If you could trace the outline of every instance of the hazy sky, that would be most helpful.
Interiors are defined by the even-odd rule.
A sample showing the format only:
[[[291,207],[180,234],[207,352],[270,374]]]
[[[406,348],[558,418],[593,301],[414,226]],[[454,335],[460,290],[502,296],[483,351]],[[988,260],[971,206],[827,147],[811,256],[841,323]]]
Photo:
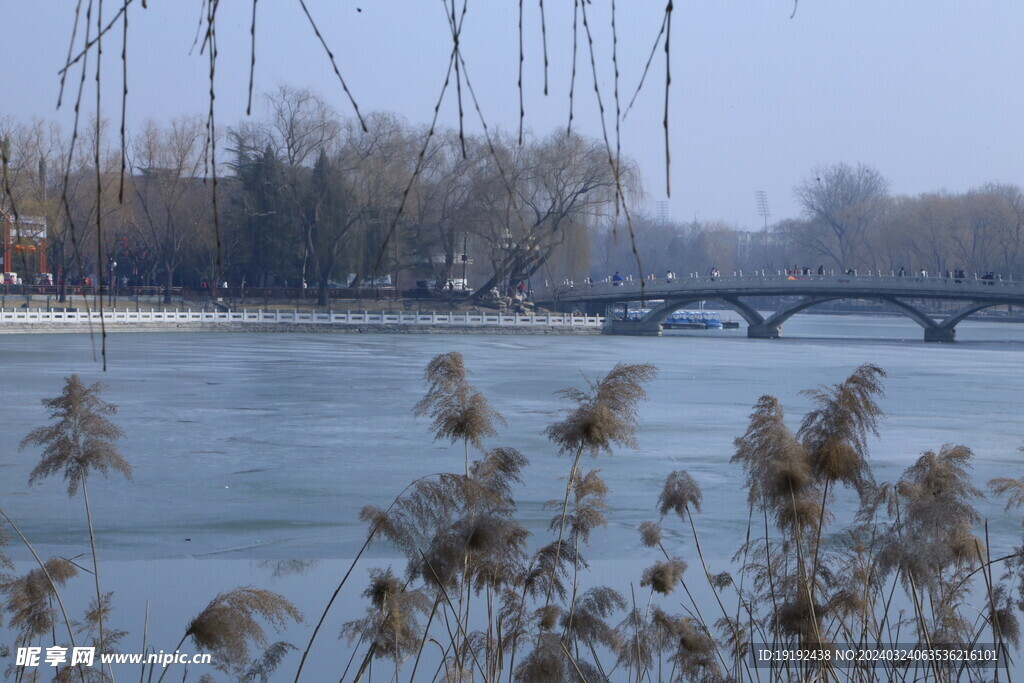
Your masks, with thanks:
[[[723,220],[748,229],[760,226],[754,191],[767,191],[773,221],[799,215],[792,190],[818,164],[862,162],[877,167],[898,194],[965,190],[991,180],[1024,184],[1023,87],[1019,32],[1024,23],[1024,3],[1009,1],[973,3],[954,0],[801,0],[794,19],[791,0],[686,0],[675,3],[672,25],[672,91],[670,103],[672,193],[668,212],[676,219]],[[441,0],[307,0],[362,111],[394,111],[416,125],[429,123],[447,68],[452,41]],[[128,125],[208,110],[208,59],[192,48],[200,13],[201,0],[149,0],[146,11],[135,1],[130,11]],[[75,0],[13,0],[0,7],[5,59],[0,82],[0,116],[70,120],[72,107],[55,110],[61,68],[72,28]],[[518,3],[513,0],[469,0],[462,41],[469,72],[488,125],[515,132],[518,122]],[[318,91],[346,115],[352,112],[297,0],[263,0],[258,3],[256,92],[285,83]],[[538,2],[526,0],[524,23],[527,127],[541,137],[567,124],[573,6],[569,0],[546,1],[550,95],[542,95],[542,48]],[[659,48],[644,89],[622,127],[622,149],[642,167],[647,210],[666,198],[662,121],[665,59]],[[247,0],[222,0],[218,14],[217,117],[227,127],[245,117],[252,3]],[[665,0],[617,0],[621,104],[623,108],[635,90],[663,16]],[[608,0],[594,0],[588,11],[610,135],[615,128]],[[576,128],[587,135],[601,136],[585,34],[580,25]],[[120,26],[103,45],[104,116],[120,118]],[[440,110],[443,124],[457,123],[454,87]],[[95,110],[93,65],[90,61],[83,106]],[[479,133],[481,126],[464,89],[467,129]],[[122,3],[106,0],[103,11],[109,17]],[[79,77],[76,71],[69,88],[73,96]],[[253,115],[265,113],[259,100]]]

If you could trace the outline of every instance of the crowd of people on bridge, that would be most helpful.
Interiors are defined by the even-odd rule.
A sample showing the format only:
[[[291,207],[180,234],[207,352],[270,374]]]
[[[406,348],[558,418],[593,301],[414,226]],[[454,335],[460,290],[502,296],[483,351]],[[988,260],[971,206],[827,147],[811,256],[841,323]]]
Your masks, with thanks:
[[[797,265],[792,268],[786,270],[786,276],[797,276],[801,275],[806,276],[814,274],[811,267]],[[825,270],[824,265],[819,265],[816,272],[817,275],[825,275]]]
[[[802,279],[807,276],[843,275],[850,276],[859,276],[858,270],[851,268],[838,271],[827,271],[823,264],[815,268],[797,265],[777,272],[791,280]],[[617,287],[634,280],[632,273],[623,275],[617,270],[605,278],[601,282]],[[969,278],[963,269],[946,270],[943,276],[937,275],[932,277],[944,277],[959,282]],[[973,274],[970,279],[986,280],[989,284],[1002,280],[1002,275],[989,270],[980,276]],[[710,266],[706,275],[713,280],[722,276],[717,266]],[[908,270],[902,266],[896,272],[890,271],[887,276],[908,277]],[[667,270],[663,281],[672,284],[678,276],[671,270]],[[919,278],[929,278],[929,271],[923,268],[912,275]],[[659,278],[653,272],[642,279],[652,283],[658,282]],[[863,274],[870,276],[874,275],[883,276],[882,269],[870,270]],[[562,284],[574,288],[576,283],[567,277]],[[585,277],[584,284],[592,286],[595,281],[589,277]],[[761,270],[753,272],[763,276],[775,274]],[[699,277],[698,273],[691,273],[689,277]],[[545,287],[550,283],[545,282]]]

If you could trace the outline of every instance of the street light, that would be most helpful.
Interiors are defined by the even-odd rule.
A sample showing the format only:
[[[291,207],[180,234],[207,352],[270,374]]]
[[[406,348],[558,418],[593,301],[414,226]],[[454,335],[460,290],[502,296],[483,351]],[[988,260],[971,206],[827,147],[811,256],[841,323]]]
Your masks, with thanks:
[[[464,233],[463,246],[462,252],[460,255],[460,260],[462,264],[462,290],[464,291],[468,290],[468,280],[467,271],[468,265],[473,262],[468,255],[468,233]]]
[[[116,279],[115,270],[118,263],[114,260],[110,260],[110,276],[108,284],[109,289],[108,300],[109,305],[113,305],[115,301],[115,295]]]

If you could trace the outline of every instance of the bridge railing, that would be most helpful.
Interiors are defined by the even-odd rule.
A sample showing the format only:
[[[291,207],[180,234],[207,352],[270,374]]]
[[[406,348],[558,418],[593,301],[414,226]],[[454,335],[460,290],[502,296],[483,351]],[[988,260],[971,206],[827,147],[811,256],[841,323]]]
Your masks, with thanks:
[[[904,290],[911,296],[915,290],[923,293],[946,292],[969,292],[983,294],[1001,293],[1024,296],[1024,283],[969,274],[963,277],[927,276],[916,274],[901,275],[888,273],[858,274],[833,273],[823,274],[792,274],[757,271],[753,273],[716,276],[691,274],[685,277],[611,280],[574,282],[570,280],[556,286],[546,282],[544,287],[536,288],[533,294],[536,300],[555,300],[561,298],[581,298],[619,294],[643,295],[648,298],[679,294],[691,290],[697,291],[741,289],[745,290],[791,288],[795,293],[811,284],[817,288],[891,290]]]
[[[487,326],[492,327],[555,327],[600,328],[604,322],[604,317],[572,314],[529,315],[493,312],[411,312],[276,310],[243,310],[221,311],[184,309],[164,310],[116,309],[66,310],[23,309],[0,308],[0,324],[15,323],[50,324],[103,322],[112,324],[187,323],[283,323],[300,324],[438,326],[465,327]]]

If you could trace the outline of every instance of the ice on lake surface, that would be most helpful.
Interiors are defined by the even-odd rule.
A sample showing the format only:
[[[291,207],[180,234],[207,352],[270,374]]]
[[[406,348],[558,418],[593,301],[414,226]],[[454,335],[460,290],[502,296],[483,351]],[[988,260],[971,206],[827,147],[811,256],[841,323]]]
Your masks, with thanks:
[[[541,434],[569,405],[554,392],[602,376],[618,362],[655,364],[660,370],[640,411],[639,447],[584,462],[600,469],[610,489],[607,529],[596,529],[587,557],[594,562],[592,579],[627,591],[651,556],[635,532],[640,521],[657,518],[656,501],[669,472],[687,469],[704,489],[704,505],[696,520],[712,572],[729,569],[728,560],[743,540],[748,520],[742,472],[728,461],[759,395],[779,397],[795,430],[808,403],[801,390],[841,381],[861,363],[874,362],[888,371],[881,437],[871,445],[876,477],[892,481],[924,451],[959,442],[975,450],[975,483],[997,476],[1020,477],[1024,430],[1019,421],[1018,393],[1024,384],[1024,325],[962,322],[956,344],[924,344],[919,326],[904,319],[797,315],[786,324],[781,340],[747,340],[741,331],[673,334],[660,338],[531,336],[295,334],[113,334],[108,337],[108,373],[97,363],[98,341],[83,335],[0,335],[4,369],[2,504],[44,555],[88,552],[81,498],[69,500],[59,477],[29,488],[26,481],[39,453],[15,448],[29,430],[47,420],[39,399],[60,393],[63,377],[73,372],[110,386],[103,397],[121,407],[115,419],[127,433],[121,449],[134,468],[134,481],[89,479],[105,590],[115,590],[117,623],[139,640],[146,601],[151,600],[150,641],[170,648],[186,624],[217,592],[248,583],[283,592],[314,619],[366,536],[357,513],[367,503],[384,507],[414,478],[439,471],[462,471],[463,448],[432,439],[427,418],[413,419],[412,409],[423,393],[422,369],[436,353],[463,352],[473,382],[509,422],[488,445],[514,446],[531,460],[516,501],[536,545],[549,541],[547,501],[563,496],[569,464]],[[338,675],[340,622],[361,613],[360,598],[366,568],[395,562],[395,551],[376,546],[330,621],[323,651],[310,665],[311,681]],[[1019,514],[1005,513],[999,500],[988,500],[980,509],[989,520],[993,554],[1008,551],[1020,538]],[[679,523],[668,522],[667,543],[685,554],[692,540]],[[28,551],[16,544],[7,548],[22,570],[30,568]],[[309,637],[302,627],[286,636],[297,644]]]
[[[422,370],[432,356],[452,350],[463,352],[473,381],[509,423],[489,444],[516,447],[531,460],[518,498],[521,514],[534,534],[543,534],[550,515],[543,503],[560,496],[569,464],[541,434],[568,404],[554,392],[600,376],[619,362],[652,363],[660,369],[640,410],[639,448],[585,462],[600,469],[611,490],[609,528],[596,534],[592,554],[613,559],[638,547],[635,526],[654,515],[657,496],[668,472],[686,468],[703,487],[706,503],[699,519],[711,539],[711,554],[730,555],[746,523],[738,491],[743,473],[728,461],[756,398],[767,393],[779,398],[794,429],[808,403],[801,390],[840,381],[861,363],[874,362],[887,370],[884,422],[872,452],[878,479],[892,480],[923,451],[961,442],[975,450],[977,483],[995,476],[1017,476],[1024,433],[1017,420],[1019,391],[1024,377],[1024,325],[962,322],[956,344],[924,344],[918,326],[904,319],[801,315],[787,323],[781,340],[748,340],[738,331],[651,338],[475,335],[118,334],[108,336],[109,371],[103,374],[94,358],[95,341],[83,335],[9,335],[2,337],[5,406],[0,427],[8,447],[2,461],[4,503],[35,543],[69,551],[82,545],[84,526],[80,500],[70,500],[55,478],[29,489],[25,483],[38,454],[13,448],[31,428],[46,421],[39,399],[59,393],[63,376],[77,371],[85,381],[109,384],[105,398],[121,407],[116,418],[127,434],[121,449],[134,468],[134,481],[92,479],[97,530],[106,556],[126,560],[208,556],[284,559],[347,557],[357,552],[366,531],[357,514],[367,503],[385,507],[413,478],[440,471],[462,471],[462,447],[433,440],[427,418],[413,419],[412,408],[423,392]],[[994,501],[984,511],[997,529],[1015,533],[1017,526]]]

